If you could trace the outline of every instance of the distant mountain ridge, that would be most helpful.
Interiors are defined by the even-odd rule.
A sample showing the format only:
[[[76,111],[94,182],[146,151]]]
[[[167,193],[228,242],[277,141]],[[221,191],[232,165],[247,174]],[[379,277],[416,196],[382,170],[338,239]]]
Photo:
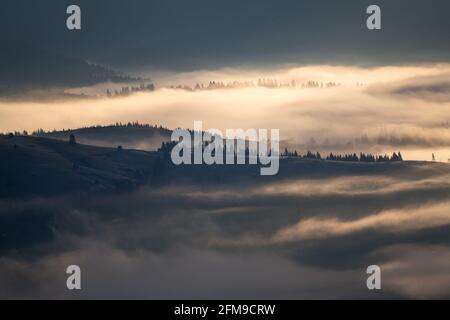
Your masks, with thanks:
[[[9,41],[3,41],[0,53],[0,94],[14,94],[28,90],[55,88],[64,88],[91,85],[102,82],[109,81],[115,82],[138,81],[140,80],[119,73],[107,67],[90,63],[78,58],[71,57],[32,46],[24,43],[20,43]]]

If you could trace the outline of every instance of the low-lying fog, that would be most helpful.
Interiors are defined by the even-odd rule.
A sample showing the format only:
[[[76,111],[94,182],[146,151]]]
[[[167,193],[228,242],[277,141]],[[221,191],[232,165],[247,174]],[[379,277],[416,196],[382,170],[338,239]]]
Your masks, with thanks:
[[[198,71],[180,74],[166,73],[155,73],[151,75],[157,89],[153,92],[139,92],[126,97],[108,98],[104,95],[106,88],[114,88],[113,84],[102,84],[88,88],[70,89],[71,93],[83,93],[97,97],[66,101],[53,101],[15,102],[4,100],[0,101],[0,132],[44,129],[48,130],[133,121],[161,125],[171,128],[182,127],[193,127],[193,120],[203,120],[204,129],[213,128],[280,128],[281,139],[294,147],[322,151],[361,151],[379,153],[401,151],[405,159],[431,160],[433,152],[437,161],[447,162],[450,157],[450,65],[442,65],[404,66],[364,68],[336,66],[287,67],[268,70],[245,70],[227,69],[212,71]],[[198,82],[206,85],[211,81],[227,82],[238,81],[252,81],[256,84],[260,78],[274,79],[281,84],[289,84],[291,86],[277,89],[258,87],[188,91],[180,89],[170,89],[169,86],[187,85],[194,87]],[[339,83],[339,86],[327,88],[301,88],[308,80],[326,84],[330,82]],[[291,87],[294,79],[296,86]]]
[[[449,196],[449,168],[446,164],[428,163],[416,167],[411,163],[399,171],[365,175],[331,177],[323,173],[314,179],[300,178],[264,183],[256,179],[253,185],[243,186],[238,177],[234,183],[203,187],[199,185],[178,185],[153,189],[145,187],[132,193],[98,196],[90,194],[16,200],[0,199],[0,232],[3,236],[0,249],[0,298],[113,298],[194,299],[231,298],[235,299],[358,298],[446,298],[450,297]],[[70,263],[82,267],[82,291],[73,293],[65,288],[65,269]],[[377,263],[382,269],[382,291],[374,292],[366,289],[366,267]]]

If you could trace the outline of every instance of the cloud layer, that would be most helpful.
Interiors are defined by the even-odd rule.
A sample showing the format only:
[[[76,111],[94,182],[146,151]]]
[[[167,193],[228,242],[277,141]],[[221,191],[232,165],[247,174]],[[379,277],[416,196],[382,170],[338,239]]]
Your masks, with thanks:
[[[140,189],[134,192],[114,195],[73,194],[57,197],[24,199],[17,201],[3,199],[0,203],[0,229],[2,236],[0,266],[0,298],[166,298],[188,299],[227,298],[267,299],[322,298],[449,298],[448,255],[450,244],[450,215],[448,175],[450,170],[447,164],[401,164],[402,168],[377,165],[375,172],[351,176],[344,170],[362,170],[341,164],[329,172],[325,170],[304,172],[306,163],[296,165],[298,172],[291,168],[288,175],[264,180],[241,180],[237,175],[231,182],[203,183],[196,179],[180,181],[178,177],[173,185]],[[65,289],[65,267],[70,264],[79,264],[83,271],[83,290],[77,294]],[[365,268],[373,263],[382,267],[382,292],[374,293],[367,290]],[[286,172],[284,165],[293,165],[282,162],[281,172]],[[368,164],[363,170],[372,170]]]

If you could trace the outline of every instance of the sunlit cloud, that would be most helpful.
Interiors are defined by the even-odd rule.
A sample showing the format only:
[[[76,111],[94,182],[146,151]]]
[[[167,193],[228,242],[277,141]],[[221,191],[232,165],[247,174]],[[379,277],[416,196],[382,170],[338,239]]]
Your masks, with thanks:
[[[290,180],[276,183],[256,189],[255,194],[261,193],[267,195],[313,195],[317,196],[348,195],[367,195],[386,194],[405,191],[445,188],[450,188],[450,176],[444,174],[442,177],[436,178],[419,179],[414,181],[405,181],[386,176],[362,176],[344,177],[325,179],[308,179]]]
[[[296,225],[283,228],[276,233],[273,238],[273,242],[282,242],[324,238],[342,236],[358,232],[374,230],[380,232],[403,232],[420,230],[450,224],[450,202],[444,202],[444,203],[425,205],[419,208],[407,208],[384,211],[361,218],[346,220],[340,219],[336,217],[324,218],[310,218],[299,221]]]
[[[372,255],[378,259],[386,259],[386,261],[380,265],[383,276],[383,286],[385,290],[391,290],[413,299],[436,299],[448,297],[450,293],[450,250],[448,246],[442,245],[397,245],[380,249]]]

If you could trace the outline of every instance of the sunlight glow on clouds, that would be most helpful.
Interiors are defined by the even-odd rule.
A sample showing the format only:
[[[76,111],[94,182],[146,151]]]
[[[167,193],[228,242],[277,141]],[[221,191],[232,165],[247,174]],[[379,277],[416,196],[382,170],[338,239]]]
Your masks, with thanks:
[[[274,78],[280,83],[288,83],[292,80],[296,80],[297,88],[281,88],[277,89],[259,88],[206,90],[190,92],[182,90],[163,88],[156,82],[158,90],[150,93],[139,93],[126,97],[109,99],[104,97],[79,100],[45,102],[41,101],[27,102],[0,101],[0,131],[26,130],[30,131],[42,128],[49,130],[133,121],[162,125],[171,128],[181,127],[190,128],[195,120],[202,120],[207,128],[280,128],[282,139],[294,145],[304,145],[313,138],[317,145],[315,149],[327,151],[331,148],[349,149],[348,143],[362,137],[368,138],[353,147],[359,151],[384,152],[411,149],[414,159],[430,160],[432,152],[436,152],[438,160],[445,162],[450,158],[450,128],[441,125],[450,122],[450,65],[427,65],[423,66],[398,66],[374,68],[362,68],[338,66],[287,67],[276,70],[256,70],[252,71],[229,69],[213,71],[201,71],[162,76],[161,84],[194,84],[198,82],[206,83],[210,80],[223,81],[250,81],[257,82],[258,78]],[[319,89],[301,88],[300,84],[309,81],[341,83],[340,87]],[[405,159],[411,159],[408,152],[404,152]],[[361,82],[365,86],[356,86]],[[416,147],[423,149],[419,153]]]
[[[317,239],[345,235],[358,232],[370,230],[383,230],[383,232],[402,232],[418,230],[450,224],[450,202],[443,202],[445,203],[434,204],[417,208],[407,208],[383,211],[383,212],[352,220],[344,220],[337,218],[311,218],[302,220],[295,225],[281,229],[274,235],[273,240],[276,242],[281,242],[312,239]]]

